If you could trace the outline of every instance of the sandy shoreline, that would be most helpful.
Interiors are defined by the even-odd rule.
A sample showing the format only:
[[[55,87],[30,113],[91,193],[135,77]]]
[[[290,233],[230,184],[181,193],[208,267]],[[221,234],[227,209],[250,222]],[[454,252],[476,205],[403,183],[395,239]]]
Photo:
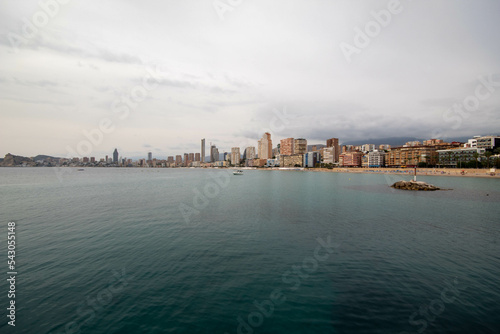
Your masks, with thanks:
[[[417,168],[417,176],[442,176],[465,177],[497,178],[500,178],[500,173],[497,171],[494,176],[490,176],[490,169],[460,169],[444,168],[440,169],[428,168]],[[309,170],[307,171],[324,172],[349,173],[380,174],[402,175],[409,176],[414,176],[414,169],[380,168],[336,168],[332,169],[318,168]]]

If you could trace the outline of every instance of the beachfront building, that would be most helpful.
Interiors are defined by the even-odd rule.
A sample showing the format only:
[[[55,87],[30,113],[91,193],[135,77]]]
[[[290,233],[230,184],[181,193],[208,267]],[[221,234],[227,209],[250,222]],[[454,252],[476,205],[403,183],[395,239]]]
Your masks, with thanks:
[[[475,161],[478,155],[484,154],[486,150],[483,148],[466,147],[464,148],[453,149],[439,150],[437,151],[439,158],[439,165],[443,167],[456,167],[460,168],[462,165],[472,161]]]
[[[368,167],[383,167],[385,164],[385,154],[386,153],[375,150],[376,151],[369,152],[368,155]]]
[[[304,155],[304,160],[303,165],[304,167],[313,168],[320,162],[320,156],[319,152],[309,152],[305,154]]]
[[[229,167],[229,161],[217,161],[213,163],[213,166],[216,167]]]
[[[322,149],[322,155],[321,153],[322,161],[325,164],[333,164],[337,162],[335,159],[336,159],[336,150],[334,146],[330,146],[332,147],[327,147]]]
[[[303,167],[303,155],[301,154],[296,154],[292,155],[280,155],[280,160],[279,165],[282,167]]]
[[[257,158],[253,160],[252,166],[255,167],[262,167],[266,166],[268,159],[263,159]]]
[[[484,137],[479,137],[475,138],[476,140],[476,147],[479,149],[493,150],[494,149],[500,147],[500,137],[498,136],[482,136]]]
[[[426,163],[432,165],[436,164],[438,160],[438,155],[435,147],[429,146],[421,146],[407,147],[406,146],[393,148],[386,156],[386,166],[394,167],[411,166],[417,166],[419,162]]]
[[[401,147],[394,147],[386,156],[386,166],[393,167],[416,166],[420,163],[424,163],[428,165],[436,165],[439,159],[438,150],[454,149],[462,147],[462,143],[458,142],[447,143],[440,140],[432,139],[425,142],[431,145],[423,145],[413,146],[405,145]]]
[[[361,152],[348,152],[340,155],[339,159],[340,161],[340,166],[347,167],[361,167],[362,165],[362,161],[363,153]]]
[[[295,146],[294,143],[294,138],[285,138],[287,139],[282,139],[280,142],[280,155],[293,155]]]
[[[252,147],[247,147],[244,152],[243,157],[244,160],[252,160],[256,158],[256,152],[255,147],[251,146]]]
[[[267,167],[279,167],[279,160],[277,159],[267,159],[266,166]]]
[[[231,148],[231,155],[230,160],[232,165],[237,166],[241,165],[240,164],[241,155],[240,154],[240,148],[238,147],[235,147]]]
[[[302,138],[297,138],[299,139],[294,139],[293,146],[293,154],[303,154],[307,153],[307,140]]]
[[[176,167],[178,167],[182,166],[182,156],[180,155],[176,155],[175,164]]]
[[[337,138],[331,138],[326,140],[326,147],[329,148],[334,148],[334,156],[333,163],[335,163],[339,162],[339,158],[341,151],[341,149],[339,145],[339,139]]]
[[[263,135],[263,136],[258,142],[258,155],[259,159],[267,159],[265,160],[272,158],[272,145],[271,134],[267,132]]]

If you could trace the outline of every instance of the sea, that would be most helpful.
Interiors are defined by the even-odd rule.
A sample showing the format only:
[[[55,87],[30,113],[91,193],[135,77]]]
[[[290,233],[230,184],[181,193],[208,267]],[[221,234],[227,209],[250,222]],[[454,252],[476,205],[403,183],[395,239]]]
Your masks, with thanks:
[[[399,175],[263,170],[245,170],[242,176],[223,169],[83,168],[0,168],[0,283],[1,333],[104,333],[108,334],[165,333],[358,333],[362,334],[417,333],[500,333],[500,179],[435,176],[419,176],[419,179],[448,190],[432,192],[395,190],[389,186],[400,179],[410,180],[413,176]],[[6,244],[10,235],[15,235],[15,243]],[[10,269],[7,262],[15,259],[15,265]]]

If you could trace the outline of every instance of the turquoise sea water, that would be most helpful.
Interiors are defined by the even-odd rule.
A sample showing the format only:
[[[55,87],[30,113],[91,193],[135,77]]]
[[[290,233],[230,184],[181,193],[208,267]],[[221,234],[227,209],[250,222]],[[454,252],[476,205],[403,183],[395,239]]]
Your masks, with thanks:
[[[419,178],[451,191],[413,192],[395,190],[387,186],[406,176],[270,171],[245,171],[244,176],[232,176],[221,170],[88,168],[81,172],[64,173],[59,181],[55,168],[0,168],[0,195],[1,285],[2,333],[371,333],[500,333],[500,180],[430,176]],[[16,328],[7,325],[7,224],[16,221]]]

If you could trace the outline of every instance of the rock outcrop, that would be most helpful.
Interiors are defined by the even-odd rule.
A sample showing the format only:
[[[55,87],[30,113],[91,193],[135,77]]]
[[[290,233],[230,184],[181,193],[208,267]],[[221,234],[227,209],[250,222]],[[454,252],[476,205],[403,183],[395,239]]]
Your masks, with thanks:
[[[26,166],[34,166],[37,164],[31,159],[26,157],[11,155],[13,154],[7,153],[9,154],[6,154],[3,160],[0,164],[0,166],[5,167]]]
[[[405,181],[401,180],[393,184],[391,187],[398,189],[407,190],[428,191],[433,191],[440,190],[440,188],[430,184],[420,181]]]

